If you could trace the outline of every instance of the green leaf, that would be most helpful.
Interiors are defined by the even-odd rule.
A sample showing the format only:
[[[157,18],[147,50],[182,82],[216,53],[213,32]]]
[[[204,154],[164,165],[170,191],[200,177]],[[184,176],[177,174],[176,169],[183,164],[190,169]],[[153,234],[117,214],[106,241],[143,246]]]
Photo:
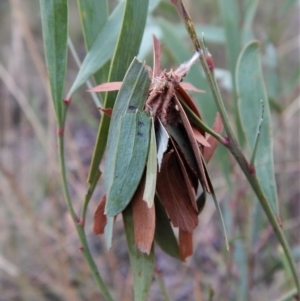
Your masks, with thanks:
[[[147,161],[146,174],[145,187],[143,197],[143,201],[147,202],[149,208],[151,208],[153,204],[156,189],[157,169],[157,154],[156,143],[155,134],[154,121],[152,117],[151,119],[151,128],[150,141],[149,152]]]
[[[88,52],[93,45],[97,37],[101,31],[107,21],[108,15],[108,5],[106,0],[101,1],[97,0],[78,0],[78,5],[82,27],[86,48]],[[93,76],[97,84],[99,84],[106,81],[108,76],[109,66],[110,62],[108,61],[105,65],[98,70]]]
[[[132,60],[138,53],[144,30],[147,16],[148,1],[132,0],[127,0],[123,17],[121,29],[114,55],[113,56],[110,71],[109,80],[110,82],[117,81],[122,81],[125,74]],[[104,115],[101,120],[100,126],[98,132],[97,138],[92,160],[91,167],[88,178],[88,182],[90,183],[95,179],[98,172],[99,166],[105,150],[110,121],[110,118]],[[104,104],[105,108],[113,108],[117,93],[107,93]]]
[[[126,236],[129,254],[131,266],[133,272],[134,284],[134,297],[135,301],[141,301],[146,300],[149,289],[152,281],[154,269],[154,253],[153,246],[149,256],[145,253],[141,253],[138,249],[135,244],[134,237],[134,228],[132,212],[131,206],[128,206],[123,212],[123,218]]]
[[[99,34],[90,50],[87,54],[83,62],[75,80],[68,94],[70,96],[92,75],[104,65],[112,56],[117,42],[118,34],[120,30],[121,22],[122,18],[121,17],[124,10],[124,2],[121,2],[115,9],[107,21],[103,28]],[[91,37],[88,38],[91,39]]]
[[[227,55],[229,64],[229,68],[232,74],[232,78],[234,83],[234,75],[235,71],[236,63],[240,50],[240,21],[238,7],[238,0],[218,0],[220,10],[222,17],[225,30]]]
[[[179,246],[172,227],[168,216],[165,210],[160,201],[159,201],[156,196],[155,205],[156,218],[155,239],[156,243],[158,244],[163,251],[172,257],[177,258],[175,259],[180,259],[180,257]]]
[[[245,46],[239,58],[237,67],[236,82],[238,90],[239,101],[238,106],[242,125],[251,151],[253,151],[257,135],[257,129],[261,115],[261,100],[263,101],[264,107],[264,119],[261,128],[260,139],[256,153],[255,164],[255,168],[259,182],[271,206],[275,213],[278,213],[278,208],[276,186],[274,174],[272,142],[271,133],[271,121],[270,110],[262,73],[259,50],[259,44],[257,41],[253,41]]]
[[[134,194],[144,172],[149,147],[151,119],[146,113],[142,112],[124,114],[118,123],[117,133],[109,133],[109,146],[114,145],[115,149],[108,147],[108,151],[106,163],[105,184],[107,199],[105,213],[110,216],[114,216],[123,211],[130,201]]]
[[[66,105],[63,101],[63,92],[66,68],[67,56],[67,42],[68,20],[68,9],[67,0],[55,0],[51,1],[45,0],[40,0],[41,15],[45,55],[49,78],[53,102],[58,125],[61,129],[64,124],[66,112]]]
[[[253,40],[254,36],[253,31],[253,24],[255,15],[257,10],[258,4],[258,0],[252,0],[248,2],[247,7],[245,14],[243,26],[241,34],[242,41],[242,45],[246,44],[247,43],[252,40]]]
[[[121,88],[118,94],[111,119],[111,123],[109,131],[109,138],[107,149],[108,156],[106,162],[107,166],[114,166],[114,155],[117,149],[117,142],[115,138],[119,133],[121,117],[127,113],[134,113],[137,109],[141,110],[144,106],[148,93],[150,85],[150,79],[144,65],[136,59],[134,59],[126,74]],[[91,179],[95,179],[98,171],[99,173],[97,160],[101,158],[100,154],[95,151],[91,168],[89,182],[92,183]],[[110,219],[110,223],[107,223],[107,227],[105,229],[105,236],[107,248],[111,246],[113,223],[112,219]],[[113,180],[113,173],[105,173],[106,187],[110,187]],[[107,142],[103,138],[98,140],[96,149],[99,147],[104,148]],[[106,117],[103,115],[102,120]],[[110,164],[107,160],[111,160]]]
[[[78,0],[78,5],[80,16],[84,37],[87,49],[91,48],[100,32],[104,26],[107,20],[108,12],[108,8],[107,1],[91,0]]]

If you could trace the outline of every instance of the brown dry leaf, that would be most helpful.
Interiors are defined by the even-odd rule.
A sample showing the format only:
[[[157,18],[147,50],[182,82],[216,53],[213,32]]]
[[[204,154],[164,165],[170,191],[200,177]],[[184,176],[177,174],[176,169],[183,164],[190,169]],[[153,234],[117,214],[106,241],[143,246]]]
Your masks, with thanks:
[[[159,76],[161,73],[161,47],[162,49],[161,44],[157,38],[153,34],[153,63],[153,72],[152,76],[155,77]]]
[[[183,160],[182,160],[178,150],[177,151],[177,147],[172,138],[171,137],[171,142],[173,145],[178,162],[183,175],[184,180],[189,196],[190,201],[196,211],[198,211],[198,209],[195,197],[195,191],[194,191],[192,186],[191,179],[185,167]]]
[[[132,202],[132,211],[133,215],[134,231],[135,243],[139,250],[143,253],[151,254],[150,253],[153,242],[155,230],[155,208],[154,204],[150,209],[147,204],[143,199],[143,195],[145,182],[145,178],[144,176],[138,187],[133,197]]]
[[[204,160],[208,163],[217,147],[219,142],[217,142],[219,141],[212,136],[209,136],[207,140],[211,146],[210,148],[205,147],[203,151],[203,156]],[[212,128],[216,133],[221,134],[223,130],[223,123],[219,113],[217,113],[215,119],[214,124]]]
[[[210,147],[210,145],[207,140],[202,134],[196,127],[192,126],[192,130],[194,134],[195,138],[198,142],[200,144],[206,147]]]
[[[202,119],[200,114],[196,106],[193,101],[180,84],[180,85],[177,86],[176,91],[176,96],[178,93],[179,98],[186,103],[195,114],[201,119]],[[204,131],[203,132],[204,134]]]
[[[93,232],[96,234],[102,234],[104,233],[104,229],[106,225],[107,221],[106,214],[105,216],[104,211],[106,200],[106,195],[104,195],[101,199],[98,205],[94,214],[94,219]]]
[[[173,150],[165,154],[163,158],[161,170],[158,174],[157,179],[157,191],[160,198],[174,226],[185,230],[186,231],[191,232],[196,227],[198,223],[198,219],[197,212],[193,207],[189,199],[189,194],[176,157],[174,150]]]
[[[190,122],[187,117],[177,97],[175,95],[175,102],[179,109],[180,116],[182,120],[184,127],[186,131],[194,153],[198,168],[199,177],[201,180],[207,192],[210,193],[210,187],[209,187],[205,171],[202,160],[200,149],[194,136],[192,128]]]
[[[183,261],[188,257],[192,255],[193,251],[193,240],[192,233],[187,232],[181,229],[179,229],[179,245],[180,257],[182,261]]]
[[[104,92],[115,91],[120,90],[122,83],[123,82],[111,82],[109,83],[104,83],[94,87],[92,89],[86,90],[89,92]]]
[[[207,93],[203,90],[201,90],[195,87],[195,86],[188,82],[182,82],[181,84],[180,82],[181,89],[182,87],[185,91],[186,90],[198,93]]]
[[[106,115],[109,117],[113,116],[112,115],[113,109],[111,108],[101,108],[100,106],[99,110],[100,110]]]

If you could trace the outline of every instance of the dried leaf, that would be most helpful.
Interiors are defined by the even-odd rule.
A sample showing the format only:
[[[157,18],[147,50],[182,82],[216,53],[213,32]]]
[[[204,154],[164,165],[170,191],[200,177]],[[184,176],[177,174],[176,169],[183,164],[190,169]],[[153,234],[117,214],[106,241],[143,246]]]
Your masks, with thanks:
[[[208,136],[207,140],[211,146],[212,147],[207,148],[206,146],[203,151],[203,157],[205,161],[206,162],[208,163],[217,147],[219,142],[218,142],[217,138],[216,140],[213,136]],[[212,128],[216,133],[221,134],[223,130],[223,123],[219,113],[217,113],[215,119],[214,124]]]
[[[92,89],[86,90],[89,92],[103,92],[116,91],[120,90],[121,86],[122,86],[122,82],[112,82],[108,83],[104,83],[94,87]]]
[[[210,193],[210,188],[207,181],[206,174],[204,168],[200,151],[200,149],[194,136],[190,122],[187,117],[177,97],[175,97],[175,101],[177,106],[178,106],[180,115],[182,120],[190,142],[197,162],[197,166],[198,170],[197,170],[199,177],[199,179],[202,183],[207,191],[208,192]]]
[[[132,210],[134,227],[134,231],[135,243],[138,248],[142,253],[147,253],[149,256],[153,242],[155,230],[155,210],[154,205],[150,208],[148,207],[146,202],[143,201],[143,194],[145,182],[145,178],[144,176],[141,182],[138,187],[132,200]]]
[[[192,126],[192,130],[196,140],[197,140],[198,143],[206,147],[210,147],[211,146],[208,142],[206,138],[202,134],[196,127]]]
[[[102,234],[104,233],[104,229],[106,225],[107,221],[107,218],[105,214],[104,215],[104,211],[106,200],[106,195],[104,195],[101,199],[98,205],[94,214],[94,219],[93,232],[96,234]]]
[[[188,82],[184,82],[180,83],[181,88],[184,90],[186,90],[199,93],[207,93],[203,90],[201,90],[195,87],[195,86]]]
[[[153,68],[153,77],[159,76],[161,73],[161,55],[162,57],[161,50],[161,45],[158,39],[153,35],[153,63],[154,61]]]
[[[195,191],[192,186],[191,180],[185,167],[183,160],[182,160],[176,145],[172,138],[171,140],[172,144],[173,144],[173,148],[175,151],[176,156],[184,179],[189,196],[190,201],[196,211],[198,210],[195,198]]]
[[[113,116],[112,115],[113,109],[111,108],[101,108],[100,106],[99,110],[103,112],[103,113],[109,117]]]
[[[179,229],[179,243],[180,257],[183,262],[187,257],[188,257],[192,255],[193,251],[193,240],[192,233],[187,232],[181,229]]]
[[[176,96],[177,96],[188,105],[193,112],[201,119],[202,119],[200,114],[196,106],[193,101],[183,88],[181,85],[177,85],[179,86],[176,89]]]
[[[175,154],[173,150],[164,155],[161,171],[158,173],[157,186],[157,191],[160,198],[174,226],[182,229],[186,231],[191,232],[197,226],[198,222],[197,212],[189,201],[189,194],[186,186],[181,172],[180,167]]]

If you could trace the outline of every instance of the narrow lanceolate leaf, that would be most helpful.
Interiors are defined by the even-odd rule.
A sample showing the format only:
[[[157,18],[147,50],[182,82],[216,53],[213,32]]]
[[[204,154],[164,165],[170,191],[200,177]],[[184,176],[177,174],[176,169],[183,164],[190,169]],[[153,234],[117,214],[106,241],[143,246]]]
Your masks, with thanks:
[[[106,170],[104,179],[107,196],[107,205],[106,210],[109,215],[116,215],[118,210],[122,210],[130,200],[134,193],[144,170],[149,144],[151,119],[146,114],[139,111],[143,109],[148,93],[150,84],[150,80],[143,64],[134,59],[124,79],[123,84],[118,94],[111,119],[107,149]],[[119,200],[124,190],[131,193],[123,199]],[[125,184],[135,186],[122,187],[121,192],[119,186]],[[124,177],[129,173],[135,173],[128,178]],[[135,159],[136,152],[140,152]]]
[[[240,22],[239,18],[240,14],[238,10],[238,0],[226,0],[228,1],[218,0],[220,10],[222,17],[225,30],[226,39],[227,43],[227,48],[228,52],[227,55],[230,69],[232,73],[232,77],[234,78],[234,74],[236,65],[237,58],[240,50],[240,42],[241,38],[240,37]]]
[[[78,4],[81,22],[86,45],[86,48],[89,50],[94,43],[100,31],[101,31],[107,20],[108,12],[108,6],[107,1],[91,0],[78,0]]]
[[[86,49],[88,52],[91,48],[106,22],[108,17],[108,1],[106,0],[101,1],[97,0],[78,0],[78,8],[80,16],[82,28],[83,33],[86,47]],[[107,62],[106,65],[99,69],[93,76],[96,83],[104,82],[107,81],[107,77],[109,68],[109,62]]]
[[[123,212],[123,218],[126,236],[129,254],[131,266],[133,274],[134,284],[134,301],[142,301],[146,300],[147,296],[152,280],[154,269],[154,253],[153,246],[149,255],[141,252],[139,250],[135,244],[134,233],[134,229],[132,209],[130,204]]]
[[[113,152],[108,152],[108,157],[106,162],[105,185],[107,197],[107,201],[105,211],[107,215],[114,216],[121,212],[127,206],[134,194],[138,186],[145,168],[149,145],[150,137],[150,133],[151,119],[146,113],[137,111],[136,113],[128,113],[122,116],[118,123],[119,127],[116,131],[116,136],[109,136],[109,140],[114,139],[114,143],[116,148]]]
[[[261,186],[275,213],[278,213],[278,208],[276,186],[274,174],[273,157],[270,110],[262,73],[261,66],[258,42],[254,41],[246,45],[239,58],[237,69],[236,84],[237,84],[239,100],[239,112],[242,124],[251,152],[253,152],[257,135],[257,130],[261,117],[261,100],[263,101],[264,107],[264,116],[261,128],[260,138],[256,152],[255,163],[255,170]]]
[[[123,84],[118,94],[111,119],[112,121],[109,130],[109,136],[107,148],[107,156],[106,165],[108,168],[105,174],[105,187],[111,187],[114,178],[114,174],[112,168],[115,164],[115,159],[117,148],[117,141],[115,138],[119,133],[121,117],[127,113],[134,112],[143,108],[147,97],[150,84],[148,73],[145,69],[144,64],[140,63],[138,60],[134,59],[127,72],[124,78]],[[107,248],[109,249],[111,245],[113,230],[113,217],[108,217],[105,232],[105,237]],[[89,178],[89,182],[91,183],[93,178],[98,170],[98,166],[99,154],[95,152]],[[103,148],[106,144],[101,135],[102,139],[98,140],[98,146]],[[96,150],[100,151],[96,146]],[[102,120],[106,117],[103,116]]]
[[[143,199],[147,204],[150,209],[153,205],[155,194],[156,189],[157,167],[157,156],[156,141],[155,134],[154,121],[152,117],[151,122],[151,126],[150,143],[148,156],[146,168],[146,175],[145,188],[143,196]]]
[[[155,209],[153,205],[149,208],[146,202],[143,201],[143,194],[145,185],[145,181],[144,176],[138,187],[132,199],[132,210],[134,227],[134,231],[135,243],[138,248],[142,253],[146,253],[149,255],[152,248],[155,230]]]
[[[138,53],[144,30],[147,16],[148,5],[148,1],[132,0],[127,0],[125,3],[125,8],[123,16],[121,28],[112,60],[110,70],[108,81],[111,82],[123,80],[125,73],[133,59]],[[88,182],[92,183],[98,173],[99,165],[102,159],[105,150],[109,128],[110,120],[107,116],[103,116],[98,132],[95,149],[94,149],[90,172],[89,171]],[[113,109],[117,93],[112,92],[107,94],[104,102],[104,106]]]
[[[87,54],[81,66],[78,74],[68,94],[70,96],[92,75],[104,65],[112,56],[114,52],[116,46],[117,40],[121,25],[122,16],[124,9],[124,2],[121,2],[115,9],[109,18],[99,34],[90,50]]]
[[[68,19],[68,11],[67,0],[55,0],[51,1],[45,0],[40,0],[44,46],[46,60],[50,84],[53,102],[58,125],[61,129],[64,125],[66,110],[66,105],[63,101],[63,91],[65,76],[67,57],[67,41]]]
[[[156,242],[160,247],[163,251],[172,257],[178,259],[180,258],[179,251],[179,246],[168,216],[163,206],[157,196],[156,195],[155,203],[156,221],[155,236],[155,240]]]

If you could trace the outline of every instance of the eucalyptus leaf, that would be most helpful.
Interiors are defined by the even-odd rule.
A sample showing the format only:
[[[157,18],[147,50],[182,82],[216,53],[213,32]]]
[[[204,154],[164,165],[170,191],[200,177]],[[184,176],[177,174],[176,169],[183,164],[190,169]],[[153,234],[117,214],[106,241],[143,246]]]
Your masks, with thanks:
[[[253,31],[253,27],[254,17],[255,17],[258,5],[258,0],[252,0],[250,1],[249,1],[245,14],[245,16],[241,34],[242,42],[243,45],[247,43],[252,40],[253,40],[254,36]]]
[[[240,14],[238,10],[238,0],[218,0],[220,10],[222,17],[225,30],[225,34],[227,47],[226,46],[227,51],[227,55],[229,64],[229,68],[232,74],[233,82],[234,80],[234,75],[235,71],[236,63],[239,53],[241,45],[240,28]]]
[[[131,206],[128,206],[123,212],[123,218],[126,236],[129,254],[131,266],[133,272],[134,284],[134,301],[142,301],[146,300],[149,291],[153,276],[154,270],[154,251],[153,246],[149,255],[146,254],[139,251],[135,244],[134,235],[134,228],[132,210]]]
[[[40,0],[40,6],[41,12],[44,47],[45,55],[49,78],[52,97],[57,120],[58,125],[61,129],[64,125],[66,110],[66,103],[63,102],[63,92],[66,68],[67,56],[67,42],[68,20],[68,9],[67,0],[55,0],[51,1],[45,0]]]
[[[260,138],[256,152],[255,163],[255,170],[261,186],[271,206],[275,213],[278,213],[277,192],[274,174],[273,157],[273,149],[271,129],[271,121],[270,110],[263,77],[261,66],[259,48],[259,44],[256,40],[246,45],[239,58],[237,67],[236,82],[238,90],[239,100],[238,106],[241,122],[249,145],[252,152],[253,152],[257,135],[257,128],[261,118],[261,101],[263,101],[264,107],[264,115],[261,127]]]
[[[148,1],[132,0],[127,0],[125,3],[125,10],[123,16],[121,30],[119,34],[115,51],[111,63],[108,81],[111,82],[118,81],[122,81],[129,66],[133,59],[138,53],[144,30],[147,16],[148,5]],[[99,166],[105,150],[109,130],[110,118],[104,115],[101,120],[101,122],[99,127],[90,170],[88,178],[88,182],[90,183],[94,181],[99,171]],[[104,105],[105,108],[113,108],[118,93],[112,92],[106,94]],[[146,93],[148,93],[147,89]],[[149,84],[150,86],[150,79]]]
[[[110,216],[114,216],[121,212],[130,202],[139,184],[144,171],[147,158],[150,138],[150,133],[151,119],[145,112],[137,112],[135,113],[128,113],[122,116],[119,123],[118,133],[116,136],[112,135],[109,136],[109,140],[113,139],[116,148],[114,152],[108,152],[108,157],[106,163],[105,183],[107,198],[105,213]]]
[[[108,15],[108,4],[106,0],[102,1],[96,0],[78,0],[78,5],[84,38],[87,51],[91,49],[96,39],[107,21]],[[106,81],[107,79],[109,68],[109,60],[105,65],[98,70],[93,76],[97,84],[99,84]]]
[[[89,49],[91,48],[100,32],[105,25],[108,15],[108,6],[107,1],[91,0],[78,0],[78,5],[83,32],[86,45],[86,48]]]
[[[87,54],[82,64],[75,80],[68,94],[69,96],[73,94],[85,81],[105,64],[112,56],[114,52],[116,45],[121,25],[123,10],[124,12],[124,2],[121,2],[115,9],[107,21],[103,28],[99,34],[90,50]]]

